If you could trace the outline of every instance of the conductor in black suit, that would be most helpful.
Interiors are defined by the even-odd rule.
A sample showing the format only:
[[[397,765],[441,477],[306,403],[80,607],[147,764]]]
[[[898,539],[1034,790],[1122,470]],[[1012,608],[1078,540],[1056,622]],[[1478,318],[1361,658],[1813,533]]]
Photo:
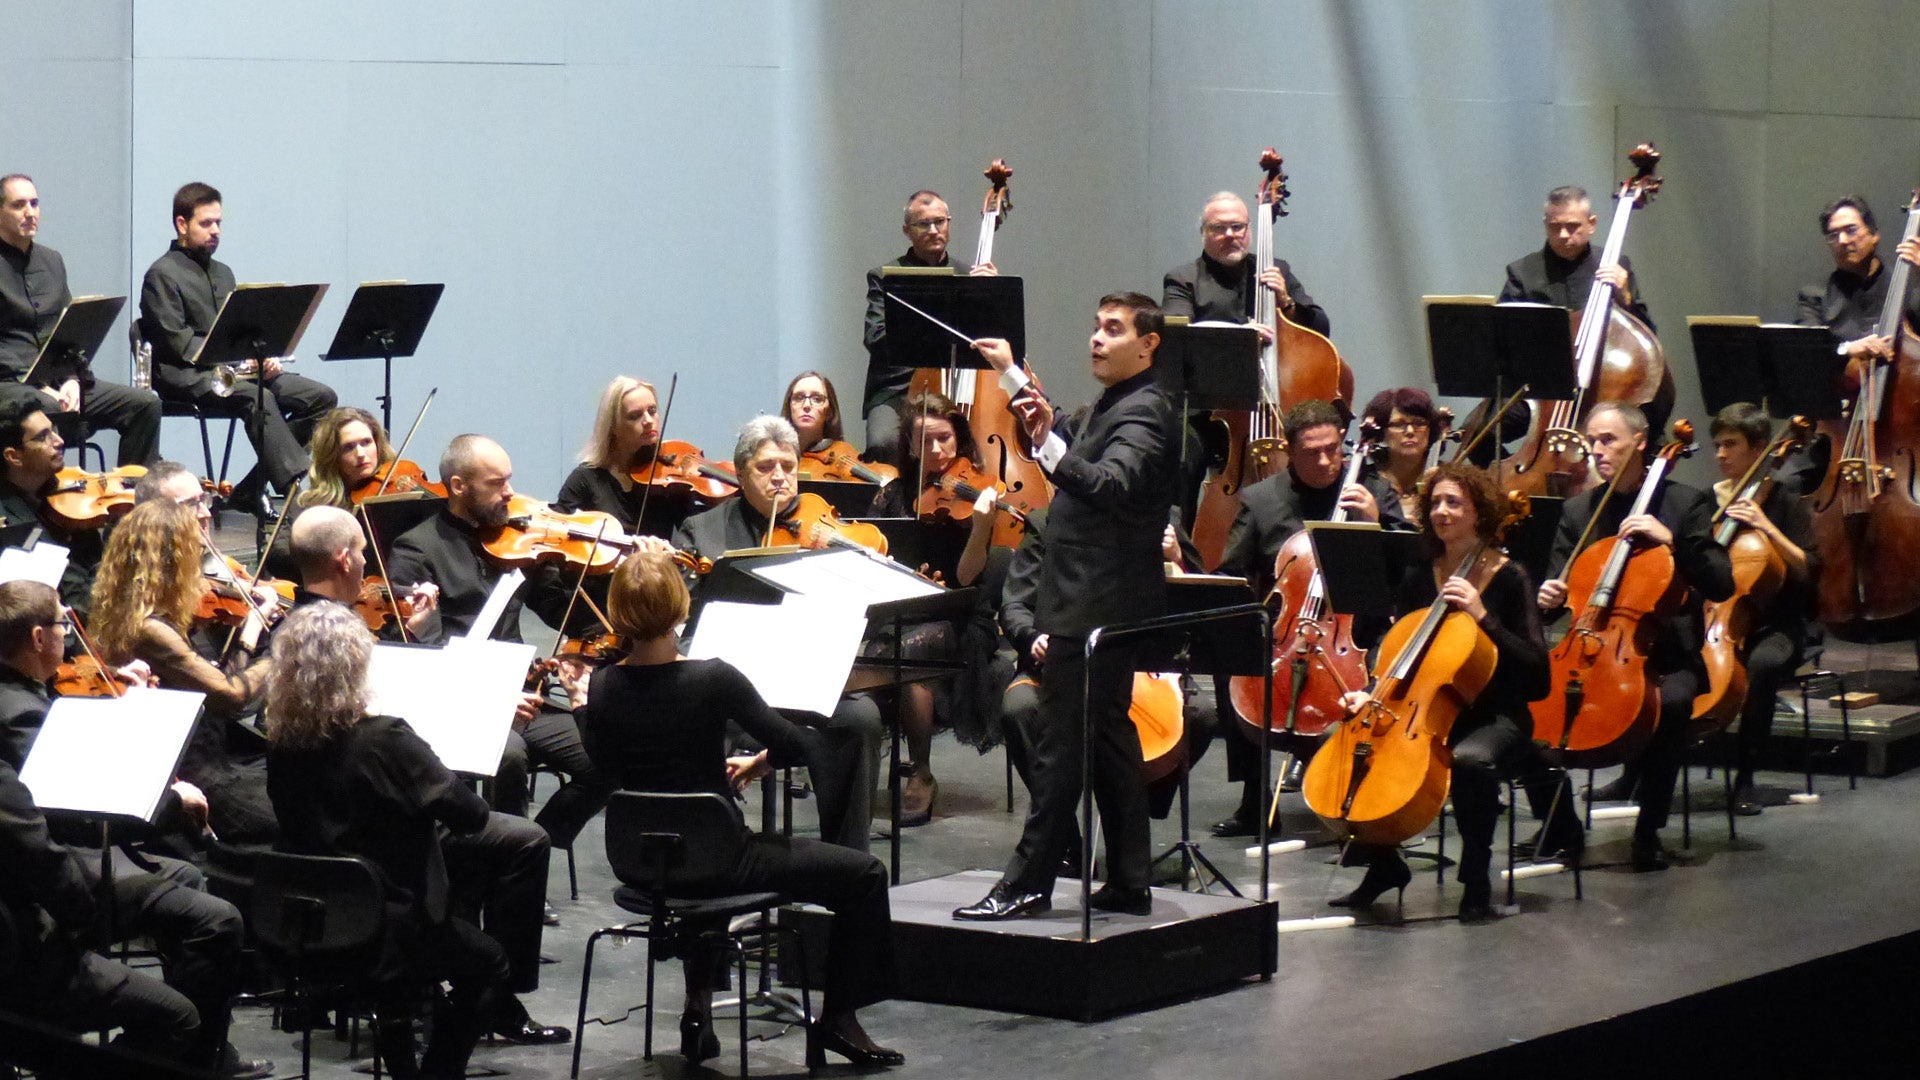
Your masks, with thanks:
[[[1102,297],[1090,346],[1092,376],[1106,388],[1090,408],[1061,416],[1019,367],[1006,340],[984,338],[973,345],[1000,372],[1038,460],[1055,486],[1035,604],[1035,627],[1050,636],[1041,677],[1041,714],[1032,749],[1033,798],[1023,833],[1001,881],[981,901],[954,911],[959,919],[998,920],[1046,912],[1081,790],[1082,715],[1092,726],[1092,779],[1107,841],[1108,882],[1091,897],[1099,910],[1144,914],[1150,910],[1148,803],[1140,772],[1141,746],[1128,714],[1134,664],[1128,648],[1104,649],[1087,685],[1086,638],[1094,628],[1160,615],[1166,598],[1161,542],[1174,492],[1179,423],[1174,406],[1155,385],[1151,363],[1160,340],[1161,310],[1149,297],[1127,291]]]

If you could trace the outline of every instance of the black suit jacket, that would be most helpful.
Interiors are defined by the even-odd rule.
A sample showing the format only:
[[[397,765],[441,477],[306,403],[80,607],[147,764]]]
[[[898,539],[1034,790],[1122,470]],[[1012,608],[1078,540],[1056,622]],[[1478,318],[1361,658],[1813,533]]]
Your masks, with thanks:
[[[1837,343],[1853,340],[1873,332],[1884,307],[1890,283],[1890,265],[1882,260],[1873,274],[1865,278],[1835,269],[1823,287],[1808,286],[1800,290],[1796,302],[1796,323],[1805,326],[1828,326]],[[1920,330],[1920,274],[1910,278],[1904,314],[1910,324]]]
[[[1274,586],[1273,567],[1281,547],[1309,522],[1329,520],[1338,499],[1338,483],[1325,489],[1306,489],[1289,470],[1248,486],[1241,493],[1240,507],[1230,531],[1218,573],[1247,577],[1257,595],[1265,596]],[[1379,509],[1381,527],[1392,530],[1413,529],[1391,484],[1378,473],[1366,473],[1360,482],[1374,497]]]
[[[1165,315],[1185,316],[1194,321],[1211,320],[1245,323],[1253,317],[1254,260],[1249,256],[1234,267],[1224,266],[1203,254],[1200,258],[1169,270],[1163,277],[1162,309]],[[1325,310],[1310,298],[1285,259],[1274,258],[1274,265],[1280,269],[1289,294],[1295,303],[1295,310],[1287,316],[1292,322],[1323,335],[1330,335],[1330,320]]]
[[[415,637],[425,644],[443,644],[448,638],[467,634],[504,570],[482,551],[470,526],[444,509],[395,539],[388,561],[389,579],[400,588],[430,581],[441,591],[437,613]],[[527,605],[550,626],[557,625],[565,612],[572,582],[549,564],[527,571],[527,579],[489,635],[499,640],[520,642],[520,612]]]
[[[1509,264],[1506,269],[1506,281],[1498,297],[1500,302],[1528,302],[1554,305],[1576,311],[1584,308],[1602,252],[1590,245],[1579,260],[1564,260],[1545,246]],[[1639,283],[1632,270],[1630,260],[1623,254],[1620,258],[1620,266],[1627,270],[1631,302],[1625,308],[1649,327],[1657,329],[1650,316]]]
[[[1156,386],[1152,369],[1106,389],[1093,405],[1070,416],[1056,413],[1055,429],[1069,448],[1050,475],[1056,491],[1050,504],[1034,609],[1036,629],[1051,635],[1082,638],[1095,627],[1161,615],[1165,601],[1165,577],[1159,548],[1176,487],[1179,422],[1175,407]]]

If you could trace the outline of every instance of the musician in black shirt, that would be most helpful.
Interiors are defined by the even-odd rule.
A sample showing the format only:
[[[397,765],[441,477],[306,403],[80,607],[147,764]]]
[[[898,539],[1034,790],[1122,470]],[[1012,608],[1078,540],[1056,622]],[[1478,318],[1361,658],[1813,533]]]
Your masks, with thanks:
[[[1599,265],[1602,253],[1590,244],[1598,222],[1585,188],[1564,185],[1549,192],[1544,212],[1545,246],[1508,264],[1499,302],[1530,302],[1564,307],[1577,312],[1583,308],[1596,277],[1614,286],[1614,301],[1652,329],[1653,325],[1629,260],[1622,252],[1617,266],[1602,270]]]
[[[1890,275],[1877,250],[1880,237],[1873,211],[1862,197],[1848,195],[1827,206],[1821,213],[1821,228],[1835,266],[1823,287],[1803,287],[1796,300],[1796,321],[1799,325],[1828,327],[1841,353],[1851,358],[1866,356],[1891,357],[1894,343],[1877,333],[1876,326],[1885,305]],[[1920,277],[1912,277],[1904,306],[1907,322],[1920,333]],[[1920,239],[1903,241],[1897,249],[1899,258],[1920,267]]]
[[[1193,321],[1249,322],[1255,312],[1254,280],[1257,274],[1260,284],[1274,292],[1278,309],[1290,321],[1325,336],[1331,334],[1328,313],[1307,294],[1288,262],[1276,256],[1271,266],[1256,269],[1249,255],[1251,238],[1248,205],[1234,192],[1222,191],[1209,198],[1199,219],[1204,253],[1196,260],[1171,269],[1163,276],[1162,312],[1168,316],[1184,316]],[[1272,328],[1262,328],[1262,334],[1269,334]]]
[[[688,488],[635,483],[633,472],[651,463],[660,443],[660,405],[653,384],[628,376],[616,376],[607,386],[595,415],[592,433],[578,463],[565,479],[552,505],[565,514],[586,509],[611,514],[626,533],[669,537],[681,522],[703,505]],[[600,588],[596,601],[604,600],[604,587]]]

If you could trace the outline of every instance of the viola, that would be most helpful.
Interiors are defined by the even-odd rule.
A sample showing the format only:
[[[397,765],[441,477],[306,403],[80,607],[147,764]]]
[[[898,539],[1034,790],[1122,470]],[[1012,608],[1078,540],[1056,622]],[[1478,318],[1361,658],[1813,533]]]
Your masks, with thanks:
[[[1661,344],[1648,325],[1615,304],[1614,287],[1596,277],[1575,322],[1576,394],[1570,401],[1532,401],[1533,415],[1528,434],[1519,451],[1499,464],[1502,485],[1532,495],[1570,496],[1588,485],[1587,444],[1579,428],[1587,408],[1600,401],[1620,401],[1640,406],[1663,400],[1671,402],[1674,389]],[[1662,156],[1650,143],[1641,143],[1628,156],[1636,171],[1615,193],[1616,208],[1600,258],[1601,268],[1617,268],[1633,209],[1647,207],[1664,180],[1652,172]]]
[[[481,537],[481,545],[490,558],[509,567],[522,569],[544,562],[557,562],[592,575],[607,573],[638,544],[637,539],[627,534],[612,515],[598,511],[584,510],[571,513],[556,512],[547,502],[516,493],[510,499],[506,524]]]
[[[899,477],[899,470],[890,464],[862,462],[853,446],[843,440],[833,440],[825,446],[806,451],[801,456],[800,468],[802,477],[817,476],[823,478],[883,485]]]
[[[201,594],[194,621],[232,626],[240,626],[254,610],[248,591],[251,577],[239,563],[224,555],[219,555],[206,563],[203,577],[206,587]],[[271,608],[261,613],[270,617],[282,616],[293,607],[294,587],[293,582],[262,578],[256,583],[270,586],[276,598]]]
[[[378,468],[373,475],[347,492],[350,503],[356,505],[367,498],[388,494],[401,494],[416,491],[425,491],[442,498],[448,497],[445,485],[429,480],[422,467],[411,461],[397,458]]]
[[[1892,360],[1849,361],[1846,378],[1857,386],[1844,428],[1836,422],[1821,423],[1838,450],[1818,491],[1808,499],[1815,541],[1822,558],[1816,602],[1819,619],[1837,636],[1850,640],[1885,640],[1890,631],[1909,637],[1896,623],[1920,608],[1920,505],[1915,502],[1916,447],[1920,447],[1920,337],[1904,318],[1903,306],[1914,268],[1898,259],[1888,268],[1888,294],[1875,333],[1894,343]],[[1920,190],[1914,190],[1901,240],[1920,237]]]
[[[378,632],[397,616],[403,623],[414,616],[416,610],[410,597],[396,595],[386,581],[378,576],[368,576],[363,582],[359,595],[351,606],[354,611],[359,614],[370,630]]]
[[[590,664],[618,662],[626,657],[631,651],[631,643],[621,635],[608,630],[604,629],[578,637],[565,638],[560,642],[555,656],[556,660],[573,659]]]
[[[798,546],[817,549],[833,546],[863,548],[885,556],[888,550],[886,536],[875,526],[865,523],[848,523],[839,519],[825,499],[815,493],[800,493],[794,506],[774,524],[766,546]]]
[[[1424,831],[1436,817],[1447,796],[1451,775],[1451,754],[1446,743],[1454,722],[1486,688],[1498,664],[1497,646],[1469,615],[1437,597],[1427,609],[1400,618],[1382,641],[1372,694],[1355,714],[1335,728],[1313,757],[1302,780],[1302,794],[1308,806],[1342,837],[1373,845],[1395,845]],[[1512,492],[1499,532],[1527,516],[1527,496]],[[1452,572],[1450,578],[1472,577],[1488,547],[1480,542]]]
[[[1262,724],[1274,731],[1318,735],[1346,716],[1340,697],[1366,683],[1366,653],[1352,641],[1352,616],[1333,612],[1328,605],[1324,580],[1316,561],[1306,529],[1287,539],[1276,556],[1274,595],[1280,598],[1280,610],[1273,625],[1272,654],[1273,687],[1272,712],[1263,714],[1266,681],[1252,676],[1234,676],[1229,685],[1230,699],[1238,716],[1252,728],[1254,738],[1260,738]],[[1376,434],[1372,421],[1364,422],[1360,443],[1349,459],[1339,484],[1339,490],[1358,482],[1361,468],[1374,451]],[[1305,658],[1307,666],[1296,707],[1290,670],[1295,658]],[[1337,523],[1348,519],[1345,508],[1336,508],[1330,520]]]
[[[1031,524],[1029,508],[1007,498],[1003,488],[970,460],[962,456],[956,458],[940,475],[927,477],[925,487],[915,503],[915,513],[923,521],[942,521],[957,524],[969,522],[976,502],[984,490],[997,492],[993,505],[1001,512],[995,523],[991,544],[1002,547],[1016,547]]]
[[[685,492],[709,501],[717,501],[733,495],[738,490],[739,482],[730,465],[723,467],[710,463],[696,446],[682,441],[673,440],[660,442],[646,462],[632,468],[630,476],[636,483],[652,485],[669,492]]]
[[[105,473],[89,473],[74,467],[63,468],[56,473],[55,486],[46,501],[47,514],[54,524],[72,530],[98,529],[129,511],[134,504],[134,486],[148,471],[143,465],[125,465]]]
[[[1787,563],[1766,536],[1728,516],[1724,506],[1714,516],[1714,540],[1729,551],[1736,590],[1726,601],[1706,601],[1703,612],[1707,684],[1695,700],[1693,719],[1717,728],[1729,724],[1739,715],[1747,695],[1747,673],[1741,660],[1747,637],[1760,622],[1787,578]],[[1804,444],[1812,426],[1806,418],[1795,416],[1783,434],[1771,442],[1729,494],[1728,504],[1744,499],[1762,503],[1776,483],[1773,475],[1785,458]]]
[[[1568,589],[1568,606],[1578,613],[1563,640],[1551,651],[1552,689],[1547,697],[1531,704],[1535,740],[1560,750],[1568,763],[1595,768],[1634,759],[1649,742],[1659,717],[1658,681],[1647,676],[1646,663],[1659,628],[1674,615],[1683,594],[1671,546],[1627,541],[1614,536],[1600,539],[1571,557],[1562,575]],[[1693,427],[1681,419],[1674,424],[1674,438],[1651,463],[1628,517],[1644,514],[1675,461],[1693,451]],[[1588,524],[1589,533],[1624,470],[1607,489]]]

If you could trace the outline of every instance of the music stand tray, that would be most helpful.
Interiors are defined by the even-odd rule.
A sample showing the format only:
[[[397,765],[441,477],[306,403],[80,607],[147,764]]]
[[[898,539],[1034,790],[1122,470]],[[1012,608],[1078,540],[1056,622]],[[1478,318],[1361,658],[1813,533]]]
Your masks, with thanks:
[[[1250,326],[1193,324],[1180,320],[1169,320],[1153,363],[1156,382],[1167,395],[1182,402],[1185,412],[1217,410],[1251,411],[1261,404],[1259,369],[1261,344],[1259,332]]]
[[[44,363],[54,357],[71,356],[81,370],[89,366],[103,343],[111,326],[125,306],[128,297],[87,296],[74,299],[64,310],[28,372],[28,378]]]
[[[381,359],[384,363],[384,392],[379,397],[383,412],[383,423],[391,432],[391,366],[394,358],[414,356],[445,287],[443,283],[363,282],[356,290],[328,349],[320,356],[323,361]]]
[[[1330,609],[1359,621],[1384,622],[1392,620],[1397,590],[1409,569],[1428,560],[1424,538],[1420,533],[1385,530],[1373,523],[1351,522],[1311,522],[1306,525]]]
[[[1529,397],[1542,400],[1570,400],[1577,390],[1569,310],[1557,306],[1520,303],[1495,304],[1490,297],[1424,296],[1431,358],[1437,394],[1449,397],[1498,398],[1527,386]]]
[[[1711,414],[1737,402],[1765,403],[1774,419],[1801,415],[1813,420],[1840,418],[1845,395],[1840,387],[1847,360],[1836,352],[1831,334],[1826,328],[1764,323],[1752,316],[1689,316],[1688,321],[1705,409]]]

